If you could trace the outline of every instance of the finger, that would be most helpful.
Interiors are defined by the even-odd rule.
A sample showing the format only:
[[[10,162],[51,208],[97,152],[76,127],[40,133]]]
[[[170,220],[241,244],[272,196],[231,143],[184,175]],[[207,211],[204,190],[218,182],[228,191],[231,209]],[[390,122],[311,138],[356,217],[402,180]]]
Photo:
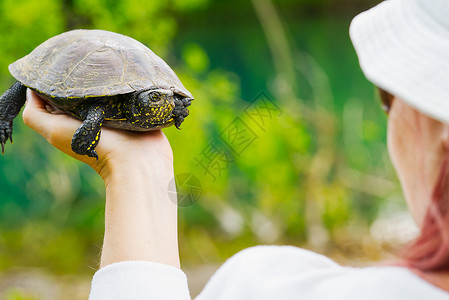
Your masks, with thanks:
[[[48,123],[46,126],[42,123],[50,121],[47,118],[48,113],[46,111],[45,106],[45,102],[35,93],[29,89],[27,91],[27,99],[25,107],[22,116],[25,124],[31,128],[39,132],[41,131],[41,127],[48,127]]]
[[[27,94],[27,102],[23,114],[23,119],[25,124],[43,136],[51,144],[65,153],[79,160],[92,165],[96,162],[95,158],[79,155],[74,153],[71,148],[71,141],[74,134],[81,124],[81,122],[65,114],[61,114],[59,110],[47,110],[48,103],[39,97],[37,93],[28,89]]]
[[[35,92],[28,89],[27,94],[27,102],[23,113],[23,117],[25,124],[47,138],[51,136],[54,137],[62,137],[68,134],[72,135],[80,125],[80,121],[74,119],[64,114],[53,114],[48,112],[47,107],[48,104],[35,93]]]

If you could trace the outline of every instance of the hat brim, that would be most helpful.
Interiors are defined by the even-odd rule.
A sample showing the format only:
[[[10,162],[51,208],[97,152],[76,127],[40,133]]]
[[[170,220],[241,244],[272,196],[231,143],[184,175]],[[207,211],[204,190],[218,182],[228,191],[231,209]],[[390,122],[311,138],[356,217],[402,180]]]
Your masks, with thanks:
[[[419,5],[419,1],[403,0],[385,1],[373,8],[355,17],[350,26],[350,36],[358,56],[361,68],[367,78],[376,85],[397,96],[416,109],[433,118],[449,124],[449,32],[445,26],[434,19]]]

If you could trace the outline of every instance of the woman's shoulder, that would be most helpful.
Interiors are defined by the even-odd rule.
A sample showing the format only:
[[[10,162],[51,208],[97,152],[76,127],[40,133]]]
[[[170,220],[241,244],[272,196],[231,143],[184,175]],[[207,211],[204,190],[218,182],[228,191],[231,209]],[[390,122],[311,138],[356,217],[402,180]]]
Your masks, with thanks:
[[[302,299],[424,299],[449,299],[449,294],[429,284],[406,269],[398,267],[375,267],[359,268],[343,267],[327,257],[304,249],[290,246],[257,246],[243,250],[232,257],[216,272],[197,299],[201,300],[212,299],[297,299],[300,295]]]
[[[222,268],[246,268],[254,271],[261,268],[269,268],[271,271],[285,268],[299,270],[297,269],[305,270],[336,268],[341,267],[335,262],[326,256],[307,250],[292,246],[284,246],[262,245],[248,248],[239,252],[226,261]]]

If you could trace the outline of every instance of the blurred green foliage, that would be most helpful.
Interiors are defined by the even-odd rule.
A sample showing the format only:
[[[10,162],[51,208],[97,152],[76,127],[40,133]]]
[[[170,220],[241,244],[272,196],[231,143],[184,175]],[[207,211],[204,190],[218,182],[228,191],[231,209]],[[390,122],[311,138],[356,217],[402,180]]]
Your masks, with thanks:
[[[37,298],[31,295],[28,295],[19,290],[11,289],[12,290],[8,290],[5,294],[5,299],[8,300],[37,300],[40,298]]]
[[[374,90],[360,72],[347,32],[351,16],[377,1],[356,1],[343,1],[306,1],[280,0],[274,3],[268,0],[239,1],[185,0],[157,1],[129,0],[39,0],[1,0],[0,7],[0,86],[3,91],[14,82],[7,70],[8,64],[25,55],[42,42],[55,35],[74,28],[98,28],[126,34],[146,44],[172,66],[184,84],[196,98],[181,131],[171,128],[165,130],[174,151],[176,173],[192,173],[201,183],[201,196],[194,205],[180,208],[180,247],[183,264],[190,265],[221,261],[245,247],[261,243],[295,244],[343,257],[353,256],[369,259],[378,258],[363,251],[370,224],[377,219],[385,204],[400,201],[399,190],[385,147],[385,118],[378,106]],[[60,153],[17,118],[14,127],[14,144],[7,147],[5,156],[0,158],[0,270],[6,271],[19,266],[43,267],[56,273],[93,273],[97,267],[103,234],[104,188],[102,181],[90,168]],[[229,134],[238,128],[247,130],[243,142],[232,138]],[[260,106],[270,104],[272,115],[257,118],[258,109],[267,114]],[[215,157],[206,168],[201,167],[212,153]],[[26,299],[12,294],[9,299]]]

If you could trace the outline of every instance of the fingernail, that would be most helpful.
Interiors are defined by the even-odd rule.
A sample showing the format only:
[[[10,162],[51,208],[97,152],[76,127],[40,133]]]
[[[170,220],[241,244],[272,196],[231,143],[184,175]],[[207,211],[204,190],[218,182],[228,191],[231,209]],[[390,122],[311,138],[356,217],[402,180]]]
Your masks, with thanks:
[[[47,104],[46,107],[47,111],[51,113],[54,113],[55,111],[55,109],[51,106]]]
[[[26,94],[26,100],[28,101],[30,99],[31,95],[31,91],[28,87],[27,89]]]
[[[49,113],[57,115],[63,114],[67,114],[67,113],[60,109],[48,104],[46,104],[46,109]]]

